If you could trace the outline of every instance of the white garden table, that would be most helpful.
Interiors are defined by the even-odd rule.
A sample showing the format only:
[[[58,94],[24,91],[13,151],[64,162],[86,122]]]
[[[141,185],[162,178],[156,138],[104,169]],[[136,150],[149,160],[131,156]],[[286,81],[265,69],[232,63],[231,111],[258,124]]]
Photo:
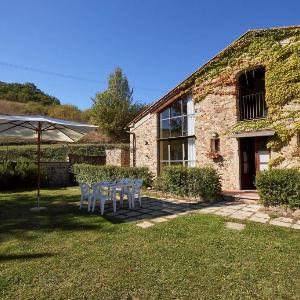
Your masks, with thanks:
[[[123,208],[123,197],[124,189],[128,188],[129,190],[128,194],[127,194],[129,206],[130,209],[132,206],[131,192],[133,185],[132,183],[119,183],[109,182],[105,182],[101,185],[104,187],[108,188],[109,193],[111,193],[114,198],[115,202],[117,200],[116,197],[117,189],[119,189],[120,195],[120,199],[121,205]]]

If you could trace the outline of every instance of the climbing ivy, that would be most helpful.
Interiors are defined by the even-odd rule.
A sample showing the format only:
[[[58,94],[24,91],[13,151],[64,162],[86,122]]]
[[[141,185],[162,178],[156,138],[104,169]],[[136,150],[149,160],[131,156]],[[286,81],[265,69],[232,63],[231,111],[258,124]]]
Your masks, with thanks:
[[[223,87],[235,85],[239,74],[244,71],[262,66],[266,69],[265,79],[266,97],[266,102],[268,109],[268,114],[266,119],[243,121],[238,122],[234,127],[230,129],[231,132],[256,130],[266,128],[272,128],[277,132],[269,141],[267,145],[270,150],[279,151],[282,145],[288,142],[300,129],[300,26],[274,29],[249,31],[243,36],[218,55],[207,64],[196,72],[187,80],[177,87],[182,93],[193,92],[193,97],[195,102],[199,102],[209,94],[215,94],[219,95],[230,94],[236,95],[237,91],[231,91],[227,92]],[[283,158],[276,160],[276,163],[281,162]]]

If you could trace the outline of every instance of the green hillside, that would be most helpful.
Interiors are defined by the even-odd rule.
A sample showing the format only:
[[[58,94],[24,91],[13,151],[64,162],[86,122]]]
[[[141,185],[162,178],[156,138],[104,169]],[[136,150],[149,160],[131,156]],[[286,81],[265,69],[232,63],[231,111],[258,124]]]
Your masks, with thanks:
[[[17,83],[6,83],[0,81],[0,99],[4,99],[8,101],[17,102],[21,103],[36,102],[43,105],[47,105],[60,104],[60,101],[55,97],[49,95],[45,93],[39,89],[32,83],[23,83],[25,84]]]

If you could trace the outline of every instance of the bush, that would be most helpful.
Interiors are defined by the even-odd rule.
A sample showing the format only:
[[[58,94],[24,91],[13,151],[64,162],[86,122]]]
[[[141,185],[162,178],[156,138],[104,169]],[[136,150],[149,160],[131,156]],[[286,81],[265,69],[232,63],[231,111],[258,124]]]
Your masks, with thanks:
[[[90,184],[97,182],[104,181],[113,181],[118,180],[124,178],[138,179],[139,178],[144,180],[144,186],[150,186],[152,182],[152,178],[151,174],[147,168],[143,167],[124,167],[112,166],[108,165],[106,166],[102,166],[83,164],[73,164],[73,172],[77,182],[84,182]]]
[[[214,168],[210,167],[197,168],[193,167],[171,166],[167,166],[163,168],[161,176],[156,180],[156,188],[166,193],[170,193],[175,195],[193,197],[201,197],[206,200],[215,200],[219,198],[221,191],[221,187],[220,176]]]
[[[34,163],[22,162],[16,162],[6,161],[0,164],[0,190],[4,190],[20,188],[31,188],[36,187],[37,177],[37,167]]]
[[[264,206],[277,206],[282,205],[289,208],[293,209],[300,208],[300,173],[299,169],[273,169],[265,171],[258,174],[256,178],[256,185],[261,201]]]

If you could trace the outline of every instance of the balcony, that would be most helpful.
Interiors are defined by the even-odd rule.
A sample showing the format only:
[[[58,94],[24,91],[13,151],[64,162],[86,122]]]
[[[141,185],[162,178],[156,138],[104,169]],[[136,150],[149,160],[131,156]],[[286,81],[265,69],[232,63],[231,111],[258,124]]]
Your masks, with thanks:
[[[265,118],[267,115],[267,109],[265,99],[265,92],[259,92],[261,93],[257,93],[241,96],[239,102],[240,116],[240,120],[247,120]]]

